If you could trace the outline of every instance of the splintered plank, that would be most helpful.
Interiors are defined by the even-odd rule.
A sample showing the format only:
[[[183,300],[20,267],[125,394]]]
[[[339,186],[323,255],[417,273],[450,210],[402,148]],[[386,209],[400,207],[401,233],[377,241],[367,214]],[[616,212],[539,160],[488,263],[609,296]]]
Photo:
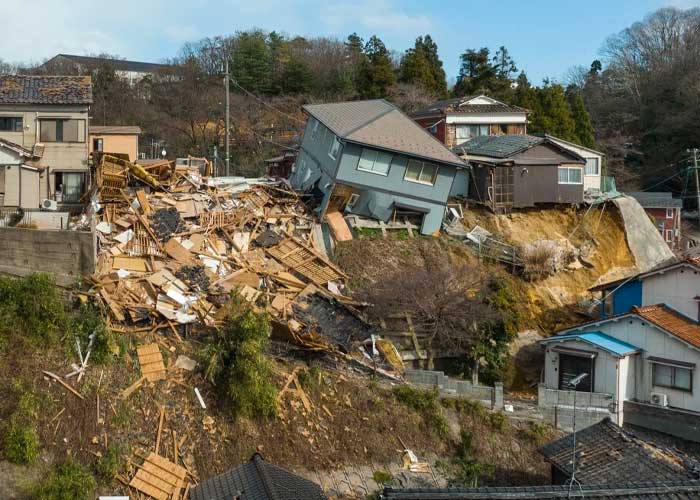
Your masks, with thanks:
[[[294,238],[289,238],[282,241],[277,245],[266,250],[268,254],[300,275],[318,285],[322,285],[330,281],[338,280],[345,277],[344,273],[313,250]]]
[[[151,452],[144,460],[143,464],[139,468],[129,485],[130,486],[147,495],[158,500],[168,500],[172,498],[178,498],[180,491],[183,486],[187,471],[183,468],[156,454]]]
[[[149,382],[165,379],[165,368],[162,355],[158,346],[156,343],[140,346],[137,349],[138,356],[142,374]]]

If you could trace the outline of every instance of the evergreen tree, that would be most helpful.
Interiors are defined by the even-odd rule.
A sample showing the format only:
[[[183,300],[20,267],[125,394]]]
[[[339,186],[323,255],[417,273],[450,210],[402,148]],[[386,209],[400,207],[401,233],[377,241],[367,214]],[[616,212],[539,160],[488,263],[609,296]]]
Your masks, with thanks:
[[[442,62],[439,58],[437,51],[437,46],[430,36],[426,34],[425,38],[419,36],[416,40],[413,48],[407,50],[401,60],[399,81],[417,85],[440,97],[444,97],[447,92],[446,80]]]
[[[289,42],[280,34],[275,31],[273,31],[268,34],[266,43],[269,51],[270,71],[271,79],[269,93],[274,94],[278,94],[283,91],[283,76],[287,64],[291,58]]]
[[[267,37],[261,30],[246,32],[241,32],[236,35],[235,47],[231,67],[232,76],[241,86],[255,93],[263,94],[271,92],[272,74],[271,54],[267,42]]]
[[[293,58],[287,62],[284,68],[281,79],[281,91],[285,94],[290,94],[309,93],[313,85],[313,75],[309,67],[303,60],[297,58]]]
[[[364,53],[365,57],[361,60],[359,71],[358,91],[361,97],[369,99],[381,98],[387,95],[389,88],[393,86],[396,82],[396,77],[389,53],[382,41],[376,35],[371,37],[364,47]]]
[[[567,90],[567,95],[573,119],[575,123],[575,134],[580,144],[591,148],[595,147],[594,130],[580,90],[577,88],[571,88]]]
[[[478,50],[467,49],[460,57],[461,65],[457,82],[453,90],[453,94],[458,97],[480,93],[488,93],[496,78],[496,71],[490,60],[490,53],[488,48],[484,47]]]
[[[538,131],[550,134],[565,140],[575,142],[579,142],[576,132],[576,125],[570,109],[569,104],[562,86],[558,84],[552,84],[548,81],[545,81],[545,85],[538,90],[540,104],[543,111],[542,116],[533,118],[533,125],[537,124],[535,128],[540,128]]]
[[[361,73],[361,68],[366,57],[364,53],[364,41],[357,33],[353,33],[347,37],[345,44],[345,48],[350,69],[350,79],[355,92],[359,93]],[[345,83],[340,78],[339,84],[341,87]]]

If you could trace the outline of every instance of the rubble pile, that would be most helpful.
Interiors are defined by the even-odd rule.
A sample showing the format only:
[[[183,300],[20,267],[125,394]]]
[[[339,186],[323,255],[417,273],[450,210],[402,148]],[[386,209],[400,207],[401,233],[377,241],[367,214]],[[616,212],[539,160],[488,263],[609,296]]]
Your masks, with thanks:
[[[322,233],[308,209],[298,195],[278,180],[234,178],[209,178],[197,167],[155,165],[134,173],[129,162],[106,156],[101,161],[97,179],[111,179],[109,183],[98,183],[94,206],[97,211],[98,260],[96,273],[90,278],[93,294],[101,304],[113,330],[123,332],[168,330],[182,333],[221,326],[226,314],[225,305],[233,289],[257,308],[267,310],[273,318],[273,337],[306,349],[344,354],[370,337],[369,328],[354,328],[358,336],[345,335],[340,337],[308,314],[309,304],[314,303],[317,310],[329,309],[332,317],[338,311],[361,325],[366,325],[358,309],[361,305],[343,295],[345,274],[327,258],[314,236]],[[365,364],[370,363],[361,346],[352,357]]]

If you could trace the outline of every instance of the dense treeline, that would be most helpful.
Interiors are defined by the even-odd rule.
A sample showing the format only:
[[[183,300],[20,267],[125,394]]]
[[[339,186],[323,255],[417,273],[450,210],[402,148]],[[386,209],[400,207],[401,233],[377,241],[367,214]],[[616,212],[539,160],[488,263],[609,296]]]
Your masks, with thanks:
[[[286,36],[274,31],[250,30],[227,36],[208,38],[184,45],[177,57],[172,60],[172,70],[132,86],[118,77],[109,63],[93,69],[95,102],[92,109],[93,124],[138,124],[145,130],[144,141],[162,140],[172,154],[212,155],[215,146],[222,147],[224,104],[222,84],[224,62],[228,59],[231,77],[233,157],[234,165],[260,165],[260,160],[279,148],[277,131],[299,135],[304,119],[299,106],[304,103],[337,100],[387,98],[409,112],[440,99],[483,93],[532,110],[530,131],[548,133],[590,146],[594,144],[592,129],[579,89],[547,81],[541,86],[532,86],[524,72],[519,72],[507,49],[501,46],[492,56],[488,48],[466,51],[461,57],[461,68],[456,84],[450,90],[436,43],[430,35],[417,37],[413,46],[401,54],[391,51],[377,35],[365,40],[353,33],[344,40],[324,37],[310,38]],[[60,74],[70,72],[70,68],[48,68],[49,72]],[[0,72],[17,70],[0,64]]]

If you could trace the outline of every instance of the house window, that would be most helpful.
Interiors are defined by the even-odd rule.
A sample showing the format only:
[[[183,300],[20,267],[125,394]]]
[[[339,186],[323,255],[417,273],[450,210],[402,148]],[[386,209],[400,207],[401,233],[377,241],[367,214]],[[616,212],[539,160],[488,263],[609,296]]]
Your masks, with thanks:
[[[597,176],[600,174],[599,167],[599,158],[586,158],[585,175],[590,176]]]
[[[582,169],[577,167],[558,167],[558,184],[582,184]]]
[[[94,138],[93,141],[93,151],[103,152],[103,138]]]
[[[85,174],[81,172],[55,172],[55,191],[62,193],[62,202],[72,203],[78,203],[84,192]]]
[[[559,354],[559,390],[572,390],[573,388],[570,384],[571,380],[584,373],[588,375],[577,385],[575,390],[583,392],[593,392],[594,383],[593,379],[594,375],[595,358],[588,356],[579,356],[567,354]]]
[[[674,217],[674,209],[672,208],[667,208],[666,211],[666,218],[671,219],[675,218]]]
[[[85,121],[78,119],[42,119],[40,122],[40,138],[41,142],[85,142]]]
[[[0,117],[0,131],[11,132],[21,132],[23,128],[23,117]]]
[[[456,139],[470,139],[474,137],[481,136],[486,136],[490,135],[490,125],[486,124],[476,124],[472,125],[471,124],[467,125],[456,125]]]
[[[669,243],[673,241],[673,231],[672,229],[668,229],[667,231],[666,229],[666,236],[665,238],[666,242],[670,242]]]
[[[346,209],[351,210],[352,210],[359,200],[360,196],[358,193],[353,193],[348,200],[346,205]]]
[[[675,366],[654,362],[652,365],[652,382],[654,386],[669,388],[692,392],[692,369]]]
[[[334,136],[329,152],[329,155],[332,159],[336,160],[341,146],[341,144],[337,137]]]
[[[438,170],[438,166],[434,164],[420,160],[410,159],[408,162],[404,179],[413,182],[429,185],[434,185]]]
[[[357,169],[361,171],[369,172],[387,176],[393,158],[392,154],[386,152],[365,148],[363,148],[358,164]]]

